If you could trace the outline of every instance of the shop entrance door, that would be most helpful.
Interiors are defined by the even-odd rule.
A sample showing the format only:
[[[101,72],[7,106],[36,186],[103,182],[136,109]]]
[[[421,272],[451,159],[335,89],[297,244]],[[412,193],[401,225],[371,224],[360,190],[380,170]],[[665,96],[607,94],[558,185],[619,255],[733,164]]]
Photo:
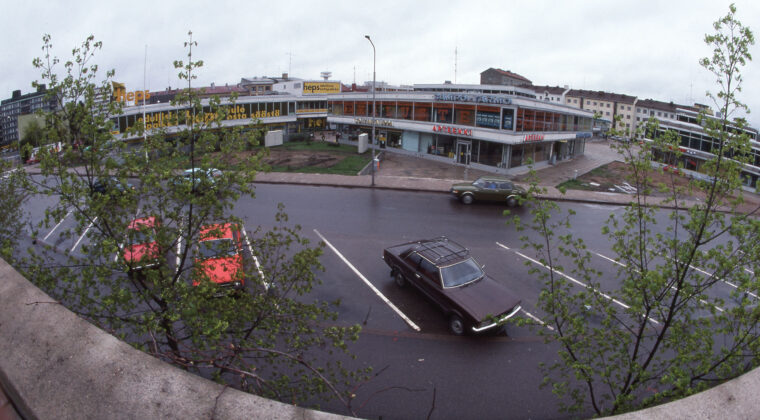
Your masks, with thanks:
[[[461,164],[468,165],[470,164],[471,154],[471,147],[472,145],[470,141],[457,140],[456,149],[456,162]]]

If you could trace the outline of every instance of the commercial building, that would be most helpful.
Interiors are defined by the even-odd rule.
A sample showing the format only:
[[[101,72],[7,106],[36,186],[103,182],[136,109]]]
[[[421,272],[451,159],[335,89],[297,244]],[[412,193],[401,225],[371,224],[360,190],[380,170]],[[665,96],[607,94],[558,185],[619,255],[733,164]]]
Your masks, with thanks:
[[[410,89],[386,89],[375,93],[377,111],[375,121],[377,142],[382,147],[398,148],[408,152],[475,167],[482,166],[495,170],[519,167],[531,162],[554,162],[583,154],[586,139],[591,137],[592,113],[558,103],[549,103],[537,99],[532,89],[515,86],[493,85],[459,85],[447,83],[438,85],[415,85]],[[312,81],[288,78],[270,79],[272,85],[250,84],[252,79],[242,79],[241,88],[270,93],[240,96],[234,104],[225,105],[225,126],[248,124],[251,119],[259,120],[268,130],[281,130],[286,139],[304,133],[328,129],[343,134],[348,141],[363,132],[372,132],[372,92],[344,92],[340,81]],[[170,133],[180,129],[177,122],[189,117],[185,109],[177,109],[164,102],[150,105],[126,107],[124,114],[116,119],[118,131],[125,133],[144,117],[147,129],[164,128]],[[270,86],[260,91],[258,86]]]
[[[35,92],[21,95],[21,90],[14,90],[10,99],[3,100],[0,104],[0,146],[6,146],[18,144],[21,135],[20,130],[19,117],[36,112],[37,110],[52,111],[57,109],[58,104],[55,98],[47,98],[48,92],[45,85],[41,83]]]

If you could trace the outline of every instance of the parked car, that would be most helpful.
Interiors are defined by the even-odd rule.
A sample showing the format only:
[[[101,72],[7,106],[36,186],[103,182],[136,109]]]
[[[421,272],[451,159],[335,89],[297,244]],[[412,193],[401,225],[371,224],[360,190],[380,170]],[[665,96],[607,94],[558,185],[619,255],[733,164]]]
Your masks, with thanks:
[[[160,224],[156,217],[151,216],[132,220],[127,228],[127,239],[122,251],[122,257],[127,268],[130,273],[158,265],[160,259],[161,253],[157,239],[156,230]]]
[[[221,171],[214,168],[210,168],[205,170],[201,168],[192,168],[186,170],[179,176],[173,180],[174,185],[184,185],[191,189],[192,192],[197,193],[209,189],[215,189],[216,178],[221,175]]]
[[[133,186],[127,182],[122,183],[117,177],[102,177],[96,179],[93,183],[91,189],[91,194],[99,193],[103,195],[117,193],[122,194],[128,191],[134,190],[134,186]]]
[[[240,228],[237,224],[225,223],[205,226],[201,228],[199,241],[196,246],[194,264],[198,270],[193,281],[193,286],[198,286],[204,278],[221,287],[242,290],[245,284],[242,252],[243,248]]]
[[[483,268],[470,254],[468,249],[445,237],[409,242],[389,247],[383,251],[383,259],[391,269],[391,275],[399,287],[411,284],[444,312],[448,318],[449,331],[456,335],[461,335],[471,331],[477,333],[502,326],[508,319],[516,315],[521,308],[519,299],[505,286],[484,274]]]
[[[474,201],[486,201],[506,203],[510,208],[520,204],[520,199],[528,197],[526,191],[521,187],[516,185],[511,181],[507,179],[496,177],[481,177],[472,182],[460,183],[454,184],[449,191],[464,204],[470,204]]]

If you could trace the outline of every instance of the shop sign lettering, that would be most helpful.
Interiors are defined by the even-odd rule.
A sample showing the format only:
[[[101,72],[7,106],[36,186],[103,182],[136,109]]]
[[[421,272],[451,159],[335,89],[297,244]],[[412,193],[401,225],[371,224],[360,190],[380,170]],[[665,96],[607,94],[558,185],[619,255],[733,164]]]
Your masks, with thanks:
[[[446,126],[440,125],[434,125],[432,131],[446,133],[456,135],[461,135],[472,136],[472,129],[468,129],[459,127]]]
[[[542,134],[527,134],[529,135],[525,135],[523,141],[526,142],[539,141],[543,141],[544,139],[544,135]]]
[[[495,96],[485,95],[461,94],[447,93],[449,94],[434,94],[435,101],[469,102],[473,102],[491,104],[497,104],[508,105],[512,104],[511,98],[507,98]]]
[[[372,119],[370,118],[355,118],[355,124],[360,125],[372,125]],[[390,120],[383,120],[375,119],[375,125],[378,126],[393,127],[393,122]]]

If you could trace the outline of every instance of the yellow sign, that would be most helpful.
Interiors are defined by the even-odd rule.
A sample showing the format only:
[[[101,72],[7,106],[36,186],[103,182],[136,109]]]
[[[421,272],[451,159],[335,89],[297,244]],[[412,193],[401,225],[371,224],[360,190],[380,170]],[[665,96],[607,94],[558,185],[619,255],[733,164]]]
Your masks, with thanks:
[[[303,94],[329,94],[340,93],[341,91],[340,82],[304,82],[303,87]]]
[[[121,102],[132,102],[136,105],[140,104],[143,100],[146,101],[150,98],[150,94],[148,90],[143,91],[127,92],[124,83],[112,82],[113,90],[113,94],[114,100]]]

